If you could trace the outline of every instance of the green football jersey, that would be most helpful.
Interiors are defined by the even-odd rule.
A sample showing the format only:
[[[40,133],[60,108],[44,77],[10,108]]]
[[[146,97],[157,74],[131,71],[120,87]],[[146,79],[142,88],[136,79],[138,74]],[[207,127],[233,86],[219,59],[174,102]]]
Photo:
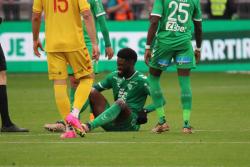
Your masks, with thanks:
[[[90,4],[91,12],[92,12],[96,27],[97,30],[97,17],[101,16],[106,14],[105,9],[104,11],[103,5],[101,0],[88,0],[89,4]],[[84,36],[84,38],[86,45],[89,44],[91,44],[91,41],[88,35],[87,30],[85,24],[83,24]],[[98,42],[98,37],[96,37],[97,39]]]
[[[156,42],[164,43],[174,47],[180,45],[185,44],[191,40],[192,36],[191,32],[192,22],[193,20],[198,21],[202,21],[202,14],[200,4],[200,0],[155,0],[154,2],[153,9],[151,15],[154,16],[159,16],[161,17],[156,37]]]
[[[111,73],[106,77],[106,78],[94,85],[94,88],[98,90],[99,91],[107,90],[108,89],[112,89],[113,93],[113,97],[115,101],[119,99],[123,99],[131,110],[136,113],[137,113],[142,110],[142,109],[145,104],[147,97],[148,94],[149,96],[149,86],[147,81],[147,77],[141,73],[137,71],[133,74],[130,78],[126,79],[118,76],[118,72],[116,71]]]

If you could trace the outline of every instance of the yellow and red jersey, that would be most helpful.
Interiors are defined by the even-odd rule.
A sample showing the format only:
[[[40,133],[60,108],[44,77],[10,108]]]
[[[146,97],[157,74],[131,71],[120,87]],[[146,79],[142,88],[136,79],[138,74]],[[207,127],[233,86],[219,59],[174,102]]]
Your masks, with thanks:
[[[90,10],[90,6],[87,0],[34,0],[33,7],[33,12],[40,13],[44,12],[45,20],[45,37],[46,43],[45,50],[48,52],[70,52],[78,50],[86,46],[85,45],[82,28],[81,13],[86,10]]]

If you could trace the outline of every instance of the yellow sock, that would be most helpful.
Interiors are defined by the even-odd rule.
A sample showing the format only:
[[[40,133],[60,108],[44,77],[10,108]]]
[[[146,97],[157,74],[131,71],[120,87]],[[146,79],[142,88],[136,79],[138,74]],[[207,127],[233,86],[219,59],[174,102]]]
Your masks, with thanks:
[[[67,85],[54,85],[55,98],[57,106],[57,107],[62,118],[65,119],[65,118],[70,112],[70,103],[67,92]]]
[[[79,110],[81,110],[81,109],[83,105],[86,101],[87,100],[89,95],[92,88],[93,80],[92,78],[83,78],[85,79],[81,79],[79,84],[76,90],[74,100],[75,98],[73,108],[75,108]]]

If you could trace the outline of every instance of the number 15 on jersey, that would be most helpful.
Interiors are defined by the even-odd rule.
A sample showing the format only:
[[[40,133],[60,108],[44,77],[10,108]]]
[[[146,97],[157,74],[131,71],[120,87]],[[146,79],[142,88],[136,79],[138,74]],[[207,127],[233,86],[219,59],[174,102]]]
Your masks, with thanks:
[[[68,0],[54,0],[54,13],[61,12],[59,13],[63,13],[67,12],[68,8]]]

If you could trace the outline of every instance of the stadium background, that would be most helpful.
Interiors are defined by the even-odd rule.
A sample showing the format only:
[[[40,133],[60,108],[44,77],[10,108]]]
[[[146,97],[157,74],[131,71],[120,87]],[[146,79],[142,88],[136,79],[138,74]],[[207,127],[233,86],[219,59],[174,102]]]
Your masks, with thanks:
[[[204,21],[203,24],[204,38],[202,46],[201,62],[196,71],[243,71],[250,70],[250,1],[242,0],[238,0],[235,7],[232,12],[230,19],[224,20],[212,20],[208,11],[208,0],[201,0]],[[2,43],[7,61],[9,72],[47,72],[46,57],[44,54],[40,59],[34,56],[32,49],[31,18],[31,12],[32,0],[20,0],[14,2],[20,5],[20,20],[11,20],[7,21],[1,25],[0,38],[0,42]],[[115,54],[121,48],[126,47],[130,47],[136,50],[139,56],[139,62],[137,65],[137,69],[143,71],[147,71],[147,68],[143,62],[143,57],[147,31],[149,26],[149,22],[147,19],[149,11],[151,8],[152,1],[143,1],[131,0],[129,1],[134,13],[134,20],[122,21],[111,20],[109,17],[108,25],[110,32],[111,41]],[[100,41],[101,61],[99,62],[101,71],[110,71],[114,70],[116,56],[114,56],[113,61],[109,62],[104,57],[104,43],[99,32]],[[40,36],[41,40],[44,41],[44,33],[41,33]],[[108,0],[103,1],[105,7],[107,8]],[[2,5],[8,3],[7,0],[3,0]],[[3,10],[1,10],[0,15],[3,15]],[[42,26],[42,32],[44,31],[44,26]],[[170,71],[174,69],[173,66]]]
[[[164,94],[167,98],[167,118],[171,128],[170,132],[157,135],[149,131],[155,125],[157,118],[155,111],[149,115],[149,120],[147,124],[143,125],[138,133],[128,132],[124,133],[104,132],[100,127],[92,133],[87,134],[85,138],[77,138],[70,140],[61,140],[58,133],[49,133],[42,128],[45,123],[52,123],[60,119],[55,103],[52,82],[48,81],[46,59],[44,55],[40,60],[33,55],[30,18],[31,14],[31,0],[19,0],[21,11],[19,21],[5,21],[0,27],[0,40],[6,56],[8,65],[8,88],[9,108],[12,119],[19,125],[30,129],[29,133],[16,134],[0,133],[0,167],[103,167],[237,167],[249,167],[250,143],[250,90],[250,51],[249,47],[250,29],[249,0],[236,0],[237,4],[235,14],[231,19],[212,20],[206,10],[208,0],[201,0],[204,17],[204,37],[201,63],[192,75],[193,109],[191,121],[195,132],[191,135],[181,134],[182,121],[177,74],[173,72],[163,74],[161,80]],[[136,50],[141,58],[136,69],[147,71],[143,58],[145,38],[149,23],[147,19],[149,9],[145,8],[141,15],[135,10],[136,20],[124,22],[113,21],[108,22],[113,45],[116,53],[121,47],[130,46]],[[112,62],[104,61],[103,56],[100,62],[102,70],[115,70],[115,57]],[[104,94],[110,102],[113,100],[111,91],[105,91]],[[96,82],[106,76],[108,72],[104,72],[96,76]],[[88,120],[88,112],[84,112],[80,119],[84,122]],[[9,0],[0,0],[0,16],[3,16],[2,5]],[[149,0],[134,0],[130,2],[140,2],[143,7]],[[100,46],[103,55],[104,50],[101,41]],[[134,6],[138,9],[138,3]],[[45,38],[41,33],[41,39]]]

